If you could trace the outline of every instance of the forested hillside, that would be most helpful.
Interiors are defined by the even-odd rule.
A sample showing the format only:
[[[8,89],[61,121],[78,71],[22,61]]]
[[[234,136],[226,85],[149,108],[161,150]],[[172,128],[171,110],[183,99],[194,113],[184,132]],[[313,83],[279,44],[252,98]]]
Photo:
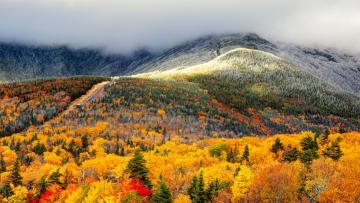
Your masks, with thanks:
[[[236,132],[254,133],[260,135],[287,132],[298,132],[304,130],[314,130],[319,124],[323,127],[338,127],[339,131],[359,129],[360,106],[359,98],[333,86],[290,63],[269,53],[248,49],[235,49],[207,63],[190,67],[182,67],[167,71],[142,74],[137,77],[173,82],[185,82],[194,85],[195,89],[203,90],[216,105],[226,112],[232,112],[225,115],[235,118],[237,124],[225,129],[232,129]],[[253,130],[237,130],[234,128],[244,128],[254,125],[263,129]]]
[[[63,78],[44,80],[40,80],[17,83],[0,84],[0,137],[11,135],[13,133],[19,132],[30,126],[35,125],[33,126],[39,125],[55,116],[62,111],[66,109],[69,104],[77,98],[84,94],[95,84],[106,79],[105,78],[97,77],[75,77],[71,78]]]
[[[360,200],[360,164],[359,101],[357,97],[333,86],[291,64],[269,53],[247,49],[238,49],[221,56],[210,62],[196,66],[179,68],[170,71],[156,72],[128,77],[114,78],[89,101],[68,110],[61,114],[20,132],[13,132],[0,139],[0,193],[3,202],[173,202],[177,203],[236,202],[355,202]],[[84,93],[96,83],[103,82],[105,78],[82,77],[9,84],[2,86],[3,102],[7,103],[10,97],[21,103],[44,97],[36,108],[41,112],[46,112],[46,107],[68,106],[70,101]],[[64,104],[47,98],[60,93],[69,97]],[[13,112],[3,117],[12,120]],[[38,118],[43,113],[35,114]],[[9,107],[15,108],[12,102]]]

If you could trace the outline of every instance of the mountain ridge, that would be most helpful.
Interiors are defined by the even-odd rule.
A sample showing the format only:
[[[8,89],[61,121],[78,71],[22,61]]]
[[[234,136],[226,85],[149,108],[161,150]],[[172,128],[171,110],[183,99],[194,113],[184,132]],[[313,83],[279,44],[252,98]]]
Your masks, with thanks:
[[[253,33],[246,34],[235,34],[209,35],[185,42],[176,46],[157,53],[142,49],[137,51],[130,55],[108,54],[96,49],[83,49],[75,50],[64,46],[56,47],[40,47],[16,44],[8,44],[0,43],[0,80],[7,81],[21,80],[32,78],[53,77],[79,75],[98,75],[107,76],[130,75],[158,70],[169,70],[181,66],[191,66],[204,63],[210,61],[213,57],[209,54],[214,50],[214,46],[219,46],[219,53],[224,53],[232,49],[242,47],[260,50],[272,53],[291,62],[307,71],[332,84],[360,97],[360,57],[347,54],[328,49],[320,49],[308,48],[286,43],[271,42]]]
[[[301,98],[305,95],[314,99],[312,102],[308,100],[308,105],[321,101],[318,105],[320,106],[329,105],[328,109],[338,109],[337,111],[341,112],[348,111],[337,107],[343,106],[341,108],[348,106],[355,105],[354,108],[349,110],[349,113],[354,112],[360,113],[359,108],[359,103],[357,97],[308,72],[297,66],[292,64],[285,60],[268,52],[244,48],[238,48],[227,52],[212,60],[206,63],[189,67],[181,67],[162,72],[160,71],[136,75],[134,77],[152,78],[156,79],[171,78],[177,80],[177,78],[195,78],[210,75],[214,75],[217,81],[221,81],[226,84],[227,79],[228,81],[235,84],[242,83],[246,86],[251,85],[266,84],[267,89],[270,89],[276,93],[278,97],[291,98]],[[351,101],[348,105],[344,100]],[[207,91],[211,91],[210,86]]]

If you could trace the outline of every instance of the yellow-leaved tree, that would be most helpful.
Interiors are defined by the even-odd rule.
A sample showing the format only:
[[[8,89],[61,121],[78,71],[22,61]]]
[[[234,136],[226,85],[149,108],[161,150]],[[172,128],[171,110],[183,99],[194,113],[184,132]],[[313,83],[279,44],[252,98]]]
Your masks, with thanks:
[[[244,199],[246,194],[248,190],[249,185],[252,183],[254,176],[253,172],[247,166],[244,166],[240,167],[237,175],[235,178],[234,183],[231,188],[233,195],[232,200],[235,202],[239,201]]]

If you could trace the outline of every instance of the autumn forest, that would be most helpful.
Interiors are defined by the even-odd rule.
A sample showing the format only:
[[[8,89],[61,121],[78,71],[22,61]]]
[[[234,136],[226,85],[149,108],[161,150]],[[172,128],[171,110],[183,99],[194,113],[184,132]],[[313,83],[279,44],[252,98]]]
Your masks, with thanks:
[[[172,81],[141,78],[127,78],[75,77],[4,84],[0,86],[1,125],[0,154],[0,193],[2,202],[174,202],[178,203],[229,202],[355,202],[360,200],[360,135],[358,131],[359,121],[357,115],[333,114],[326,112],[326,107],[317,112],[316,107],[303,111],[297,110],[284,100],[275,102],[275,96],[266,97],[243,86],[230,88],[219,83],[215,79],[202,76],[202,78],[178,78]],[[256,87],[261,88],[266,84],[260,83]],[[236,95],[228,91],[239,91]]]

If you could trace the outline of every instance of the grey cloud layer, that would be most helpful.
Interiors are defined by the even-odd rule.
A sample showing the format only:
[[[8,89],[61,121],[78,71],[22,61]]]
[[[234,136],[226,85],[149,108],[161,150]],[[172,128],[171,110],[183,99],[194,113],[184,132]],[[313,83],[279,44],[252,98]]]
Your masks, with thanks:
[[[50,45],[57,44],[66,44],[75,47],[102,47],[109,51],[127,53],[139,47],[149,47],[155,49],[165,48],[195,37],[207,34],[233,32],[255,32],[270,39],[300,44],[333,47],[360,53],[360,0],[346,0],[342,1],[332,0],[219,0],[81,0],[0,0],[0,40]]]

